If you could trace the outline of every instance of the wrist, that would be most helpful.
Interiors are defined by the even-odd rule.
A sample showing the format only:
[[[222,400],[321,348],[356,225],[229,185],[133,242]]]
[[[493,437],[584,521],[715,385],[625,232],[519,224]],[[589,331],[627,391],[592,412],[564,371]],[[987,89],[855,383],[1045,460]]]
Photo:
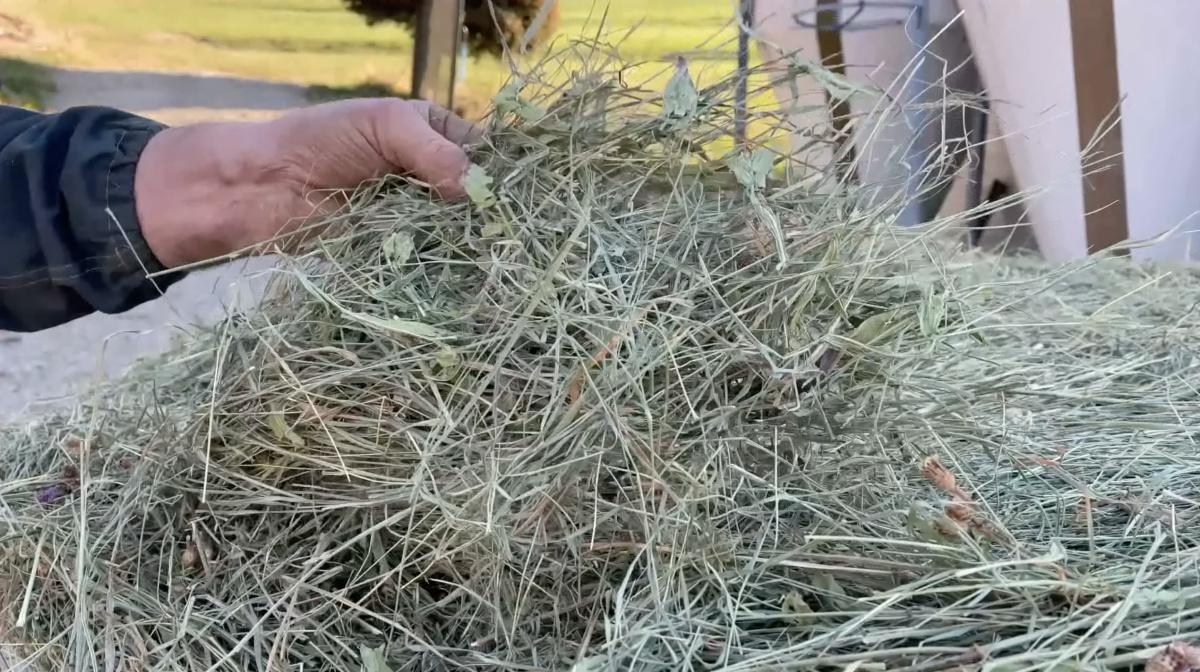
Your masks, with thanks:
[[[230,255],[256,242],[248,233],[248,223],[269,219],[278,196],[269,161],[272,152],[263,146],[272,142],[269,124],[245,123],[213,123],[166,129],[150,140],[139,159],[136,169],[134,190],[137,212],[142,234],[152,252],[166,268],[174,268]]]

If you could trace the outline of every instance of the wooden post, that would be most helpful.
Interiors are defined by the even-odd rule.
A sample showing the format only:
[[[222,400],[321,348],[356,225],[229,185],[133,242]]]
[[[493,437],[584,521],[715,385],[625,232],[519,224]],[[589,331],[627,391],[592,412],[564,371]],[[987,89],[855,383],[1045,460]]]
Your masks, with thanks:
[[[1082,180],[1086,237],[1089,254],[1103,250],[1128,239],[1122,131],[1120,121],[1120,95],[1113,0],[1070,0],[1069,8],[1075,79],[1079,143],[1082,152],[1083,170]]]
[[[455,70],[454,66],[462,22],[461,5],[462,0],[423,0],[415,29],[414,61],[412,83],[412,95],[449,108],[453,106]]]
[[[816,24],[818,49],[823,66],[833,73],[845,77],[845,59],[841,36],[841,23],[840,0],[817,0]],[[853,143],[849,127],[852,114],[848,99],[835,100],[828,91],[826,97],[830,110],[831,122],[837,139],[834,150],[839,174],[847,179],[853,179],[851,174],[854,161]]]

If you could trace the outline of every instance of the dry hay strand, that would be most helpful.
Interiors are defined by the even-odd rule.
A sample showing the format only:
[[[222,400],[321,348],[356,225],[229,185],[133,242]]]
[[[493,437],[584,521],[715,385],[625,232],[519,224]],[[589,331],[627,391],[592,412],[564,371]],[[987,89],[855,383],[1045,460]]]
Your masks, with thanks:
[[[9,431],[0,447],[0,611],[19,670],[496,670],[1121,669],[1178,654],[1200,628],[1195,535],[1200,467],[1193,435],[1200,378],[1189,302],[1200,282],[1193,272],[1102,261],[1068,267],[950,256],[931,233],[901,233],[892,224],[896,203],[874,204],[836,181],[816,189],[754,172],[764,163],[734,153],[732,170],[705,150],[728,132],[732,81],[699,90],[694,108],[624,84],[615,60],[607,70],[577,74],[562,88],[545,86],[540,70],[503,92],[489,145],[476,152],[471,204],[434,203],[421,188],[394,179],[363,195],[342,215],[340,233],[288,262],[268,302],[131,374],[73,413]]]

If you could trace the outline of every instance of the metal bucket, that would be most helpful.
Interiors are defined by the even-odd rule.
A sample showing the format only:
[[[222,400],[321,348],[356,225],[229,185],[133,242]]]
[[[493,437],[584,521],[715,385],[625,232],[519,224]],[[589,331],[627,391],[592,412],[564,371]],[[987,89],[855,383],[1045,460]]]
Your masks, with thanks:
[[[791,67],[791,55],[841,71],[851,82],[883,93],[885,97],[853,96],[847,101],[856,177],[873,192],[875,201],[900,198],[913,204],[902,215],[901,224],[915,224],[930,218],[939,210],[949,187],[950,175],[965,156],[973,119],[950,91],[979,91],[979,77],[970,60],[970,47],[963,24],[953,21],[958,12],[953,0],[819,2],[815,0],[755,0],[753,32],[765,61],[773,71],[775,94],[795,129],[792,142],[795,162],[815,175],[828,175],[838,149],[813,137],[827,134],[839,115],[831,111],[825,90],[815,78]],[[829,33],[837,35],[838,44],[828,46]],[[955,157],[943,156],[948,149]]]

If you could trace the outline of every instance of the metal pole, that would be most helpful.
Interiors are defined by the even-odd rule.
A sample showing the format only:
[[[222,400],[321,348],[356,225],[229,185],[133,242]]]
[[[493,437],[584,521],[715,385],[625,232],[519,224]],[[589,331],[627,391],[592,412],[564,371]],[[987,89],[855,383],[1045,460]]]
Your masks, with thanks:
[[[745,146],[747,141],[749,50],[749,31],[752,25],[754,16],[753,5],[753,0],[740,0],[738,27],[738,38],[737,59],[738,77],[735,96],[735,125],[734,132],[735,140],[738,146]]]
[[[900,215],[899,225],[904,226],[915,226],[924,223],[927,214],[921,196],[922,184],[930,149],[923,146],[921,135],[927,124],[929,114],[922,106],[922,95],[932,82],[929,76],[931,59],[928,54],[931,35],[927,0],[916,0],[909,23],[912,27],[910,36],[917,50],[915,72],[909,84],[909,92],[901,98],[912,136],[905,153],[905,161],[908,174],[905,186],[905,206]]]
[[[460,50],[465,38],[464,32],[465,10],[465,0],[458,0],[457,12],[454,18],[454,35],[450,59],[449,76],[449,87],[446,108],[453,109],[458,73]]]
[[[453,103],[454,65],[462,22],[462,0],[424,0],[419,11],[415,34],[412,92],[414,96],[434,102],[449,108]]]
[[[430,21],[433,0],[423,0],[418,8],[414,31],[413,63],[411,81],[410,92],[413,97],[422,97],[422,92],[424,88],[428,69],[428,63],[430,56],[430,40],[431,36]]]

